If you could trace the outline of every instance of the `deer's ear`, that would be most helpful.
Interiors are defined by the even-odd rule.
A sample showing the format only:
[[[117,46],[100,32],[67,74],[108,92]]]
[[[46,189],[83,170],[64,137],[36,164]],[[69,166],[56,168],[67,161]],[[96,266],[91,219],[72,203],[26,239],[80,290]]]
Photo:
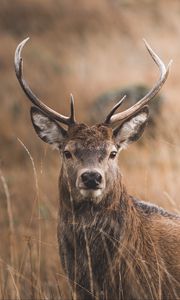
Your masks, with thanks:
[[[31,107],[31,117],[32,123],[36,132],[41,139],[45,142],[50,144],[56,147],[57,149],[62,144],[63,140],[67,137],[67,133],[65,129],[63,128],[54,120],[45,115],[40,109],[35,107]]]
[[[138,140],[141,136],[147,124],[149,114],[149,110],[147,106],[144,106],[139,112],[123,122],[119,127],[115,129],[113,133],[116,144],[122,149],[125,148],[131,143]]]

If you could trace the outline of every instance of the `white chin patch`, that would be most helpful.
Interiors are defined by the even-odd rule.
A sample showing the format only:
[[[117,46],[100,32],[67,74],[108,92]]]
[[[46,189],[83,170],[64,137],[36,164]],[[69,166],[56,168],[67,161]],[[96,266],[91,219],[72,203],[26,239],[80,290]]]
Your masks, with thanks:
[[[96,189],[98,190],[90,189],[80,189],[80,192],[83,197],[89,197],[96,198],[101,196],[102,194],[102,189]]]

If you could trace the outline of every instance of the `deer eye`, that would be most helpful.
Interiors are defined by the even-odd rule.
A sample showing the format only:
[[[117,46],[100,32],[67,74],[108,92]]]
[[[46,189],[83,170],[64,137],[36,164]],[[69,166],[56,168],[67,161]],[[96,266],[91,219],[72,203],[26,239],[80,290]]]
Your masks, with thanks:
[[[66,158],[67,159],[71,159],[72,158],[72,154],[68,151],[64,151],[63,153]]]
[[[112,151],[109,156],[110,159],[114,159],[116,157],[117,153],[117,151]]]

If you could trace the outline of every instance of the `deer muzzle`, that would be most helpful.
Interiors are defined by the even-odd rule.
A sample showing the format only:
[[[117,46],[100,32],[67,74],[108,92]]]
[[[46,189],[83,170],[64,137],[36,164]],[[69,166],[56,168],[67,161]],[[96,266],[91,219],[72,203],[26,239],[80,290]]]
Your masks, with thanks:
[[[89,195],[93,196],[94,195],[96,197],[102,194],[103,188],[104,190],[105,184],[104,177],[100,169],[82,169],[79,173],[77,179],[76,186],[80,191],[80,192],[83,196],[87,196]]]

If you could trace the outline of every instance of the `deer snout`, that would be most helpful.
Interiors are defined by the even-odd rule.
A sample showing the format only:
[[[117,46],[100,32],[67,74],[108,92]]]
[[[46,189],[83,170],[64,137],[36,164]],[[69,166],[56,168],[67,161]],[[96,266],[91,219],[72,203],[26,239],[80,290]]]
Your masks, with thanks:
[[[81,174],[81,178],[82,182],[86,188],[90,189],[94,189],[99,188],[100,183],[101,185],[102,179],[102,175],[98,172],[88,171],[90,172],[86,171],[88,172],[85,172]]]

